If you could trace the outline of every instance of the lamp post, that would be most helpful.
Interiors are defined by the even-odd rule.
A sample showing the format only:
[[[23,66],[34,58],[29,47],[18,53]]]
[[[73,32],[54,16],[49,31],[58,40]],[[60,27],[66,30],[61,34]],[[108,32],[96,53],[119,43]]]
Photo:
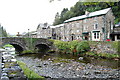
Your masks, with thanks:
[[[28,39],[29,37],[29,28],[28,30]]]
[[[32,38],[30,34],[30,29],[28,29],[28,33],[29,43],[29,47],[31,50],[32,44]]]
[[[2,28],[0,23],[0,35],[1,33],[0,38],[0,44],[2,44]]]

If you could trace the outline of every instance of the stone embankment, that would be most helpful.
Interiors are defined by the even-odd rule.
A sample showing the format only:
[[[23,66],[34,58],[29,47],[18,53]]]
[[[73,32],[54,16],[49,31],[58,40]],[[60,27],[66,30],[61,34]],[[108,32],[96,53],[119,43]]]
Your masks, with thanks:
[[[49,78],[47,77],[52,78],[69,78],[76,79],[87,78],[91,79],[96,78],[105,79],[109,79],[107,78],[112,79],[119,80],[120,76],[119,71],[120,73],[120,70],[118,69],[114,69],[103,66],[93,65],[88,63],[88,64],[78,62],[73,59],[61,59],[60,62],[54,62],[55,58],[50,58],[46,60],[38,59],[39,58],[25,57],[20,57],[22,56],[16,58],[21,61],[22,61],[27,64],[27,65],[30,69],[34,71],[40,75]]]
[[[27,79],[22,70],[17,63],[17,61],[14,56],[15,55],[13,55],[8,51],[1,51],[0,53],[2,57],[2,58],[1,62],[2,61],[1,65],[2,63],[1,68],[1,79],[0,80],[27,80]]]
[[[92,52],[101,53],[105,53],[114,54],[118,54],[118,47],[117,47],[120,43],[120,42],[116,42],[116,45],[115,42],[111,42],[107,43],[103,42],[97,42],[92,44],[91,42],[90,47]]]

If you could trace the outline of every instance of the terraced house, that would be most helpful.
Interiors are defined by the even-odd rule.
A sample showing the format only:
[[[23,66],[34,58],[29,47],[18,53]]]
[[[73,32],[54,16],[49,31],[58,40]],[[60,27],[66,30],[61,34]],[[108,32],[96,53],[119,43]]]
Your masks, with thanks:
[[[37,28],[37,38],[47,38],[51,39],[53,33],[53,29],[51,28],[49,27],[51,26],[46,23],[42,24],[43,23],[40,23]]]
[[[112,9],[110,8],[106,8],[108,9],[105,9],[93,12],[87,12],[86,10],[85,15],[83,15],[76,17],[71,18],[65,21],[64,22],[64,23],[59,25],[53,26],[47,26],[44,24],[39,24],[37,30],[37,37],[40,38],[48,38],[61,40],[66,41],[79,40],[83,40],[100,41],[105,41],[107,39],[112,39],[114,38],[110,38],[114,36],[110,34],[113,34],[114,18],[115,18],[112,12]]]
[[[108,9],[105,9],[93,12],[87,12],[86,10],[85,15],[80,16],[71,18],[67,20],[64,22],[65,30],[65,36],[64,36],[67,41],[76,40],[86,40],[99,41],[103,41],[107,39],[110,39],[110,34],[113,32],[114,18],[111,8],[106,8]]]

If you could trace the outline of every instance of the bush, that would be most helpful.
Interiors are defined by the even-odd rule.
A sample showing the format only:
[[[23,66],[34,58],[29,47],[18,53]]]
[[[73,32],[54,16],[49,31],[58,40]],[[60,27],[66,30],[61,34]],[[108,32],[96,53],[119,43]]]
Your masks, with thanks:
[[[120,47],[119,49],[120,43],[119,41],[114,41],[112,45],[113,47],[114,48],[118,51],[116,52],[120,52]]]
[[[62,51],[66,51],[67,49],[68,42],[60,41],[61,40],[56,40],[55,39],[54,44],[58,49]]]
[[[77,52],[80,53],[88,51],[90,48],[89,43],[86,41],[82,41],[79,43],[78,44],[76,48]]]
[[[83,52],[88,51],[90,48],[89,43],[86,41],[82,41],[80,42],[76,40],[68,42],[66,42],[58,40],[54,40],[54,44],[58,49],[59,50],[63,52],[73,53],[73,50],[76,49],[78,53],[79,51],[80,53]]]
[[[71,52],[75,49],[76,49],[77,46],[79,42],[77,40],[73,40],[75,41],[68,42],[68,48],[69,48]]]

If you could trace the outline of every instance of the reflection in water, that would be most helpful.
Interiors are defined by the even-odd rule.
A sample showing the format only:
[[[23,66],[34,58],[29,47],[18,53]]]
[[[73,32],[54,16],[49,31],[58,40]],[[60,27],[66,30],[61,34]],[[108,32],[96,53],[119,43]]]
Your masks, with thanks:
[[[44,60],[48,60],[49,58],[53,59],[51,58],[58,58],[69,59],[73,59],[79,62],[86,63],[90,63],[94,65],[98,65],[105,66],[112,68],[120,68],[120,64],[117,63],[120,63],[120,61],[118,61],[107,59],[99,59],[101,58],[96,59],[92,57],[83,57],[83,59],[81,60],[79,60],[79,57],[74,55],[59,53],[54,53],[44,54],[40,53],[38,54],[30,54],[24,55],[24,57],[27,56],[28,57],[32,57],[34,60],[36,58]]]

